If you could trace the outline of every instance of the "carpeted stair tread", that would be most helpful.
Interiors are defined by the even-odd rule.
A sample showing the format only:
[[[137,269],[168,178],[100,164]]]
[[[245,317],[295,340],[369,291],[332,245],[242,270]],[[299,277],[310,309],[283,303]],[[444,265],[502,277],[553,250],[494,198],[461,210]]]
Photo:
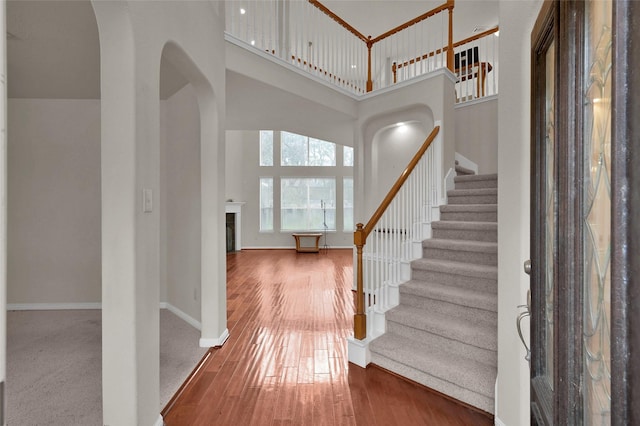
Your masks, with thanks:
[[[493,312],[497,312],[497,300],[494,294],[486,293],[488,292],[461,288],[453,286],[435,283],[428,283],[424,281],[416,280],[410,280],[400,285],[399,290],[401,295],[406,294],[419,297],[428,298],[436,300],[485,310]]]
[[[493,231],[497,231],[497,222],[481,222],[459,221],[437,221],[431,223],[432,229],[447,229],[470,230]]]
[[[484,265],[468,264],[461,262],[457,262],[419,258],[412,261],[410,266],[415,269],[431,270],[434,271],[467,276],[471,277],[475,277],[493,279],[497,280],[497,267]]]
[[[478,252],[497,253],[498,247],[497,243],[493,242],[476,241],[458,240],[454,240],[433,238],[422,241],[423,248],[434,248],[444,250],[456,250],[472,252]]]
[[[373,362],[385,368],[389,367],[377,363],[376,354],[394,360],[403,365],[437,379],[440,379],[455,386],[492,399],[494,395],[494,388],[497,369],[459,355],[436,346],[424,345],[417,341],[391,333],[386,333],[373,341],[370,345]],[[408,377],[426,386],[473,405],[477,405],[460,395],[465,393],[453,389],[445,384],[437,384],[438,380],[416,380],[417,374],[412,377],[409,372]],[[492,407],[488,408],[480,407],[488,411],[493,411]]]
[[[452,205],[446,204],[440,206],[440,212],[453,212],[455,213],[460,212],[497,212],[497,204],[456,204]]]
[[[466,168],[457,164],[455,166],[455,171],[458,176],[463,175],[474,175],[475,173],[473,170]]]
[[[491,175],[462,175],[454,177],[455,189],[470,189],[493,188],[497,188],[498,184],[497,175],[493,174]]]
[[[448,204],[440,206],[440,220],[445,221],[472,221],[493,222],[497,222],[497,204],[468,204]]]
[[[475,174],[473,175],[467,175],[455,176],[454,178],[454,182],[461,182],[476,181],[493,180],[497,180],[498,175],[496,174]]]
[[[495,326],[491,326],[481,322],[474,323],[465,320],[434,312],[430,312],[426,316],[424,310],[416,307],[401,304],[395,307],[386,313],[386,317],[387,321],[395,322],[419,330],[424,331],[456,341],[477,347],[493,351],[497,350],[497,337]]]
[[[489,241],[474,241],[451,239],[431,238],[433,239],[424,240],[422,244],[423,250],[423,258],[436,259],[466,262],[473,264],[481,264],[497,266],[497,242]]]
[[[477,196],[497,195],[497,188],[477,188],[475,189],[455,189],[447,191],[447,196],[450,197]]]

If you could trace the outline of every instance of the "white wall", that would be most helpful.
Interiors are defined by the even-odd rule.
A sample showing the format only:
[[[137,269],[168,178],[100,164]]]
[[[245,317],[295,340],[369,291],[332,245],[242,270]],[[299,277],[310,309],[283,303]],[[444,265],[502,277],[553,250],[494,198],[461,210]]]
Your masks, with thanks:
[[[500,52],[501,61],[500,98],[498,109],[498,206],[498,355],[498,373],[496,389],[496,425],[516,426],[530,423],[529,396],[529,368],[525,358],[525,350],[518,337],[515,325],[516,316],[520,310],[517,306],[526,303],[526,293],[529,286],[528,276],[523,272],[523,262],[529,258],[530,160],[530,57],[531,47],[530,34],[542,1],[500,1]],[[525,330],[529,324],[526,319],[523,323]]]
[[[99,303],[101,299],[101,232],[100,143],[100,100],[72,100],[10,99],[8,104],[8,245],[7,295],[9,304],[62,303]]]
[[[368,201],[371,203],[367,211],[374,211],[382,201],[428,136],[432,129],[426,129],[423,123],[417,122],[410,122],[400,126],[394,124],[381,130],[375,135],[371,145],[371,178],[368,191],[371,196]]]
[[[374,141],[378,132],[396,123],[409,121],[419,123],[428,135],[433,128],[435,121],[441,121],[440,135],[443,139],[443,177],[448,168],[454,167],[455,138],[454,129],[454,102],[455,96],[453,75],[444,69],[417,80],[410,85],[397,84],[392,91],[383,90],[366,95],[358,105],[359,115],[356,133],[355,159],[356,167],[354,171],[355,181],[354,191],[355,203],[355,223],[367,221],[377,206],[376,200],[381,200],[391,186],[384,188],[373,185],[382,167],[386,167],[386,160],[377,161],[374,152]],[[406,153],[399,156],[405,157]]]
[[[173,2],[109,2],[93,1],[99,31],[101,56],[102,263],[102,325],[103,424],[124,426],[161,424],[158,412],[159,390],[159,366],[160,238],[160,215],[157,201],[161,183],[160,169],[161,113],[159,88],[161,59],[165,57],[196,89],[200,120],[201,202],[201,256],[207,261],[201,262],[201,345],[213,346],[224,343],[229,334],[226,328],[226,275],[224,246],[225,112],[225,51],[223,33],[223,5],[205,1]],[[151,209],[142,208],[145,191],[155,199]]]
[[[478,174],[484,174],[497,173],[498,167],[497,156],[498,140],[498,98],[456,105],[455,112],[455,140],[456,152],[479,165]]]
[[[161,170],[161,229],[161,276],[165,281],[162,286],[166,288],[166,298],[161,300],[167,302],[196,320],[200,320],[201,246],[200,163],[200,125],[198,105],[193,86],[188,84],[164,102],[164,123],[160,125],[167,132],[161,139],[160,154]]]

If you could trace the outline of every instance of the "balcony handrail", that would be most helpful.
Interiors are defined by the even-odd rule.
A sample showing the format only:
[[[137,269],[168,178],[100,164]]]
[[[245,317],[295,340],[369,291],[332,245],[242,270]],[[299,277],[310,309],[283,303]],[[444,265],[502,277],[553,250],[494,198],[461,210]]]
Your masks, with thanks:
[[[368,43],[368,38],[361,33],[356,29],[328,8],[319,1],[317,0],[308,0],[310,4],[311,4],[317,8],[344,28],[363,41],[364,43]]]
[[[455,4],[455,0],[448,0],[444,3],[428,11],[423,14],[404,23],[374,38],[370,36],[366,37],[352,26],[317,0],[308,0],[310,4],[316,7],[365,43],[368,49],[367,72],[367,92],[373,91],[371,50],[374,44],[416,24],[421,22],[444,11],[448,11],[448,34],[447,67],[453,71],[453,11]]]
[[[395,71],[419,61],[443,52],[448,50],[448,46],[444,46],[444,47],[415,58],[404,62],[399,64],[394,63],[392,66],[392,70],[395,74]],[[462,45],[475,41],[484,37],[490,35],[499,31],[499,26],[495,27],[452,44],[454,49]]]
[[[370,40],[373,45],[374,44],[399,32],[435,15],[448,9],[453,10],[454,4],[454,0],[447,0],[445,3],[430,10],[421,15],[406,22],[376,37]]]
[[[440,126],[435,126],[420,148],[416,153],[383,200],[372,216],[366,224],[358,223],[354,235],[354,242],[357,254],[356,259],[357,276],[356,283],[356,312],[354,316],[354,335],[355,339],[362,340],[366,338],[366,328],[365,299],[363,277],[363,247],[365,246],[367,238],[400,190],[417,165],[439,133]]]

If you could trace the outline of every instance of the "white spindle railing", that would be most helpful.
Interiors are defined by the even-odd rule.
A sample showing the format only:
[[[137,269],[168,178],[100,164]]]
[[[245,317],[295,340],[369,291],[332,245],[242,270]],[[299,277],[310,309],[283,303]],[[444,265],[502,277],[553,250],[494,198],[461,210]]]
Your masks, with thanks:
[[[499,60],[498,62],[499,34],[498,27],[454,44],[454,73],[456,77],[456,102],[464,102],[488,96],[497,95],[498,88]],[[392,71],[396,82],[404,81],[413,77],[422,71],[419,67],[421,61],[433,59],[433,67],[427,67],[427,72],[446,66],[446,57],[441,46],[421,56],[392,65]],[[444,64],[442,60],[443,54],[445,58]]]
[[[446,49],[442,49],[447,45],[448,31],[448,14],[446,9],[427,19],[419,22],[375,44],[374,48],[375,54],[373,58],[377,58],[376,66],[385,68],[382,77],[374,80],[374,88],[384,87],[422,75],[447,66]]]
[[[422,256],[422,241],[430,236],[430,224],[434,219],[434,212],[441,203],[442,193],[442,136],[438,134],[381,217],[370,233],[363,249],[363,287],[365,299],[365,312],[367,320],[367,337],[374,337],[384,332],[384,322],[377,319],[379,313],[383,313],[399,303],[398,285],[410,279],[410,261]]]
[[[459,66],[454,71],[457,77],[456,90],[457,97],[456,102],[463,102],[498,94],[498,88],[499,62],[498,60],[499,36],[498,28],[486,32],[485,36],[466,42],[462,42],[454,44],[454,52],[458,59]]]
[[[446,53],[449,31],[449,14],[453,8],[453,0],[449,1],[420,17],[375,38],[369,39],[317,2],[298,0],[247,0],[242,2],[231,2],[226,8],[226,31],[235,38],[266,52],[353,93],[362,94],[371,89],[380,89],[391,85],[396,81],[406,80],[447,66]],[[369,81],[369,45],[371,49],[371,81]],[[393,77],[396,65],[398,77]]]
[[[344,89],[357,94],[364,93],[366,88],[367,48],[364,40],[346,29],[319,9],[307,1],[269,0],[249,0],[241,3],[232,2],[226,9],[226,31],[235,37],[259,49],[273,54],[279,58]]]

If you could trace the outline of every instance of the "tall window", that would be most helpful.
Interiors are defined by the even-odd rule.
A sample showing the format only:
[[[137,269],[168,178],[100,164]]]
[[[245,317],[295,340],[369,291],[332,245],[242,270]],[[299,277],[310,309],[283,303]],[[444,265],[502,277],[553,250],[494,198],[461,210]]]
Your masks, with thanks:
[[[354,152],[353,147],[345,146],[343,146],[343,166],[348,167],[353,167],[354,163],[353,160],[353,154]]]
[[[260,178],[260,231],[273,231],[273,178],[269,177]]]
[[[354,231],[355,229],[354,225],[353,202],[353,177],[344,177],[343,180],[343,229],[345,232]]]
[[[328,142],[296,134],[282,131],[281,134],[281,166],[336,166],[336,146],[333,142]]]
[[[336,230],[335,211],[335,178],[281,178],[281,229],[293,231],[298,230],[324,230],[326,225],[327,230]]]
[[[260,131],[260,166],[273,166],[273,131],[266,131],[262,130],[264,131]]]

